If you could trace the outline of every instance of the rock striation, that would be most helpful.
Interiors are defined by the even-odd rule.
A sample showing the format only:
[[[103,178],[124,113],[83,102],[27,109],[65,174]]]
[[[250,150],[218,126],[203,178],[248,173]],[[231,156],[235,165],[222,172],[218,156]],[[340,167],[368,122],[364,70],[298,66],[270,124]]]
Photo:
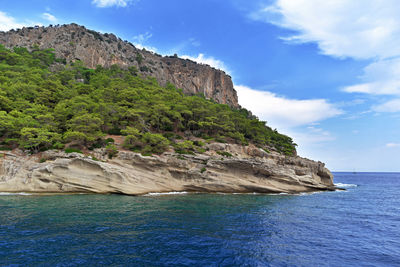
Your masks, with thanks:
[[[137,153],[126,151],[120,151],[116,157],[110,160],[102,149],[95,150],[91,156],[77,153],[68,154],[58,151],[50,151],[44,152],[40,155],[26,155],[20,151],[6,152],[0,160],[0,192],[70,193],[115,193],[131,195],[139,195],[154,192],[170,192],[177,191],[200,192],[250,193],[254,192],[265,193],[292,193],[335,190],[332,174],[325,168],[323,163],[297,157],[288,157],[274,152],[268,153],[258,148],[251,146],[240,146],[232,144],[210,144],[207,152],[203,154],[189,155],[183,155],[167,152],[159,156],[143,156]],[[228,151],[233,156],[225,157],[218,155],[217,151]],[[39,163],[39,158],[46,159],[44,163]],[[93,160],[93,155],[98,159]]]
[[[203,94],[206,98],[215,100],[218,103],[227,104],[233,107],[239,107],[237,95],[232,82],[231,77],[224,72],[203,64],[199,64],[187,59],[181,59],[176,56],[164,57],[146,50],[137,48],[129,42],[124,41],[112,34],[102,34],[85,28],[76,24],[46,27],[31,27],[5,32],[0,32],[0,43],[9,48],[17,46],[29,48],[36,45],[43,49],[50,48],[54,48],[57,58],[65,58],[68,63],[77,60],[81,60],[88,68],[94,68],[98,65],[105,67],[109,67],[114,64],[124,67],[135,66],[141,75],[155,77],[162,86],[166,85],[168,81],[173,84],[178,88],[182,88],[184,93],[189,94]]]

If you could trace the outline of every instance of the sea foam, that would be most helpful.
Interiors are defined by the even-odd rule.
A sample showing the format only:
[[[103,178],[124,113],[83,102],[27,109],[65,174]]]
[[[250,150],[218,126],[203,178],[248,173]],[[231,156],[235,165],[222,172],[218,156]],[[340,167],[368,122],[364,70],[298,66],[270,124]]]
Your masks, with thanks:
[[[341,188],[349,188],[356,187],[359,185],[353,184],[337,183],[336,182],[335,186]]]
[[[5,196],[9,195],[14,196],[12,195],[17,195],[28,196],[33,194],[21,192],[17,193],[4,192],[0,192],[0,196]]]
[[[146,196],[153,196],[168,195],[179,195],[186,194],[189,192],[183,191],[177,192],[173,191],[175,192],[165,192],[159,193],[155,192],[151,192],[147,194],[144,195]]]

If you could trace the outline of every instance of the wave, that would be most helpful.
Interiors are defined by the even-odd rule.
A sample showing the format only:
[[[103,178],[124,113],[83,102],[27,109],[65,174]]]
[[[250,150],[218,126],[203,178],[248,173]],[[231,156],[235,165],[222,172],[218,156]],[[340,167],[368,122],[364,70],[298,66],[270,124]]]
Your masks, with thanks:
[[[356,187],[359,185],[355,184],[349,184],[341,183],[338,183],[334,184],[336,187],[343,188],[349,188]]]
[[[189,193],[185,191],[181,191],[177,192],[173,191],[174,192],[161,192],[163,193],[151,192],[144,195],[147,196],[153,196],[168,195],[178,195],[187,194]]]
[[[11,195],[11,196],[16,195],[29,196],[33,194],[27,193],[22,192],[18,193],[2,192],[0,192],[0,196],[4,196]]]

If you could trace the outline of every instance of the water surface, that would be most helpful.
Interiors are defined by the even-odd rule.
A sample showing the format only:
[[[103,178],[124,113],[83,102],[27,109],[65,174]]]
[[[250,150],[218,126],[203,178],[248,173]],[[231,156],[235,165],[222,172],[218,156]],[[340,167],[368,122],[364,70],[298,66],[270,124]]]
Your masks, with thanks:
[[[156,195],[136,197],[116,195],[79,195],[35,196],[0,194],[0,265],[21,266],[40,266],[44,265],[65,266],[87,265],[154,266],[176,265],[207,266],[399,266],[400,261],[400,173],[335,173],[335,182],[344,184],[349,189],[344,192],[327,192],[308,195],[251,195],[198,194]]]

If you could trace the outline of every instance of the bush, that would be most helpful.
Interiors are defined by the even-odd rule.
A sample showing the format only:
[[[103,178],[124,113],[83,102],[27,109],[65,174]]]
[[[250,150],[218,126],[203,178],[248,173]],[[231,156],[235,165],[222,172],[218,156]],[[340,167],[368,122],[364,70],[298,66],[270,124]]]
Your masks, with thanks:
[[[201,141],[193,141],[193,144],[196,146],[201,147],[205,145],[205,143]]]
[[[160,134],[153,134],[148,132],[144,134],[143,133],[141,140],[142,142],[145,146],[143,150],[145,152],[160,154],[167,150],[169,143],[168,139],[164,137]]]
[[[115,140],[112,138],[107,138],[105,141],[105,143],[106,145],[110,143],[115,143]]]
[[[216,153],[222,156],[227,157],[232,157],[232,154],[228,152],[224,151],[217,151]]]
[[[40,158],[39,162],[42,163],[46,162],[47,159],[45,158]]]
[[[80,154],[84,153],[79,149],[75,148],[67,148],[63,151],[66,153],[82,153]]]
[[[60,150],[64,148],[65,146],[65,145],[59,142],[57,142],[53,144],[52,148],[55,149]]]
[[[195,147],[192,141],[186,140],[184,141],[179,143],[173,144],[175,152],[179,154],[194,154]]]
[[[106,152],[108,155],[109,159],[111,159],[118,154],[118,150],[116,146],[115,145],[110,143],[106,147]]]
[[[204,173],[206,170],[206,168],[204,167],[199,171],[202,173]]]

